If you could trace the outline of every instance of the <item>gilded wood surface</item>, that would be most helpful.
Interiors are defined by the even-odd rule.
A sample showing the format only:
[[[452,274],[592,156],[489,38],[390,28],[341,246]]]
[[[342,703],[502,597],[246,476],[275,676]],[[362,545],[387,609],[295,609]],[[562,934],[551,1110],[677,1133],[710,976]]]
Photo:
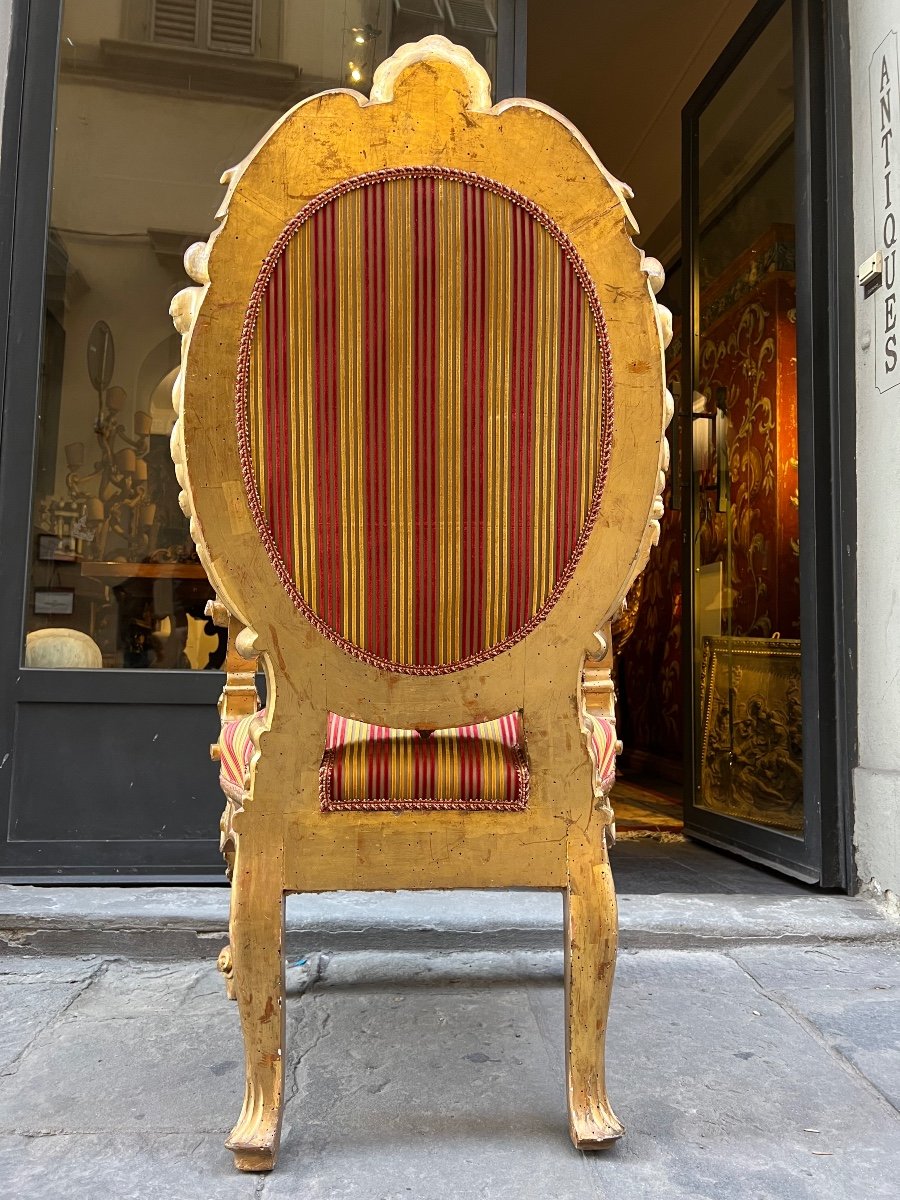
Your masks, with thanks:
[[[577,672],[582,655],[596,652],[595,628],[617,607],[656,535],[666,414],[659,318],[620,194],[575,131],[553,113],[527,102],[506,102],[486,111],[480,69],[433,57],[407,66],[402,51],[393,66],[394,99],[369,101],[343,90],[315,97],[294,109],[231,176],[221,227],[188,257],[194,277],[212,282],[182,292],[173,305],[177,325],[186,335],[183,377],[176,382],[176,403],[186,388],[190,400],[173,436],[174,455],[202,561],[222,601],[248,629],[243,653],[261,652],[268,683],[268,729],[260,737],[267,753],[251,767],[254,807],[284,819],[288,845],[304,843],[304,855],[287,855],[285,887],[301,890],[353,886],[434,886],[478,880],[490,887],[520,882],[561,887],[566,879],[560,832],[582,815],[591,792],[590,766],[578,728]],[[441,678],[402,678],[352,660],[304,621],[278,583],[248,512],[237,453],[233,405],[237,350],[244,309],[263,259],[283,226],[313,195],[362,170],[421,162],[477,170],[531,197],[568,233],[596,283],[609,326],[615,381],[614,447],[601,513],[573,581],[549,616],[526,641],[487,663]],[[391,815],[373,814],[323,822],[318,811],[317,773],[328,709],[379,724],[440,727],[489,719],[522,708],[534,772],[528,813],[506,815],[502,850],[495,817],[407,814],[400,829]],[[391,94],[388,77],[379,94]]]
[[[560,116],[533,101],[511,100],[490,108],[488,76],[468,52],[437,37],[401,49],[377,71],[371,99],[341,89],[308,99],[287,114],[242,164],[225,175],[229,191],[210,242],[192,247],[185,262],[197,285],[176,296],[171,312],[183,339],[183,364],[173,392],[178,418],[171,449],[198,553],[231,620],[229,672],[222,713],[246,712],[252,661],[258,656],[267,677],[267,710],[240,800],[229,800],[223,817],[222,842],[233,874],[230,961],[223,963],[239,1003],[248,1064],[245,1106],[229,1142],[242,1169],[269,1169],[276,1154],[283,1092],[283,895],[285,891],[518,886],[566,889],[568,1072],[572,1135],[578,1145],[600,1145],[622,1132],[605,1099],[603,1043],[615,952],[615,899],[605,850],[612,812],[588,749],[591,721],[615,716],[607,641],[594,635],[616,610],[658,536],[671,401],[663,386],[662,321],[647,277],[659,275],[630,240],[633,227],[622,186],[610,178],[577,132]],[[529,197],[569,236],[595,282],[608,326],[615,383],[612,456],[600,514],[572,581],[551,613],[526,639],[490,661],[441,677],[402,676],[356,661],[316,631],[292,604],[267,557],[250,514],[240,470],[234,419],[235,378],[242,321],[261,263],[284,226],[311,197],[361,172],[406,165],[437,165],[481,173]],[[531,800],[526,812],[321,813],[317,780],[329,710],[376,724],[423,728],[475,723],[522,710],[531,767]]]

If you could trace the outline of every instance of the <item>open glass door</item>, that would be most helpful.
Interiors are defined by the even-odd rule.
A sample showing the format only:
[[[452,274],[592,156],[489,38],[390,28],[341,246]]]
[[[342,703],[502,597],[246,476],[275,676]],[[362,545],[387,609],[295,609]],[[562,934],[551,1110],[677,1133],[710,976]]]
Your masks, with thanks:
[[[741,852],[811,881],[818,878],[818,809],[804,782],[803,657],[808,648],[801,635],[800,451],[798,435],[798,296],[796,270],[796,169],[792,11],[789,3],[759,4],[685,108],[685,331],[680,408],[680,464],[685,542],[687,724],[693,778],[686,791],[685,824],[687,833]]]

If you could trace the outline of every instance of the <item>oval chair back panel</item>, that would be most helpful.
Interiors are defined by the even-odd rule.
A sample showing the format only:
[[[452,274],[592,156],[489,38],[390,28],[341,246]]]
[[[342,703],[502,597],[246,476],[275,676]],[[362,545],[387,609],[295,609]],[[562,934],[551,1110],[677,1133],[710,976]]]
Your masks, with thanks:
[[[237,414],[241,458],[249,504],[269,556],[293,602],[323,633],[358,659],[406,673],[447,673],[496,655],[524,637],[552,607],[572,573],[600,506],[612,432],[612,370],[604,317],[592,281],[569,239],[533,201],[485,177],[449,168],[407,168],[362,174],[316,197],[289,223],[263,265],[250,304],[241,346]]]

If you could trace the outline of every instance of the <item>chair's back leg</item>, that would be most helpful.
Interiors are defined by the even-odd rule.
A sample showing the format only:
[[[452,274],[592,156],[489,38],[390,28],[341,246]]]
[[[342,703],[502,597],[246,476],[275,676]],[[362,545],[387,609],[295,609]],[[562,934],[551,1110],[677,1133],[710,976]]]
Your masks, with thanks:
[[[233,960],[233,985],[239,1009],[245,1049],[246,1087],[242,1112],[225,1145],[234,1152],[235,1165],[243,1171],[264,1171],[273,1169],[278,1151],[284,1096],[285,1024],[284,959],[284,896],[277,854],[273,852],[255,857],[247,854],[239,840],[232,883],[230,937]]]
[[[574,826],[567,841],[568,887],[564,893],[565,905],[566,1072],[571,1139],[578,1148],[596,1148],[610,1143],[625,1132],[607,1098],[605,1075],[605,1039],[617,950],[617,913],[615,892],[606,849],[605,830],[598,821],[592,836],[585,836]]]

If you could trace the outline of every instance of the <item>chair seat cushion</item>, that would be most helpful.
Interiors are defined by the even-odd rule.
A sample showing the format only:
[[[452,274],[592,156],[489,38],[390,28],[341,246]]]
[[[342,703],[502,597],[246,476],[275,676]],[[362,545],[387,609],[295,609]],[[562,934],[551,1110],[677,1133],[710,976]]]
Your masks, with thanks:
[[[376,726],[330,714],[326,747],[320,771],[320,799],[322,811],[363,810],[521,810],[527,806],[529,777],[522,719],[517,713],[481,724],[425,732]]]
[[[480,724],[426,732],[377,726],[329,714],[326,745],[320,769],[320,800],[322,811],[434,809],[465,810],[523,810],[528,804],[529,777],[522,718],[518,713]],[[223,725],[219,740],[221,784],[227,795],[237,796],[243,792],[244,780],[254,748],[252,729],[263,724],[265,709],[259,712]]]

